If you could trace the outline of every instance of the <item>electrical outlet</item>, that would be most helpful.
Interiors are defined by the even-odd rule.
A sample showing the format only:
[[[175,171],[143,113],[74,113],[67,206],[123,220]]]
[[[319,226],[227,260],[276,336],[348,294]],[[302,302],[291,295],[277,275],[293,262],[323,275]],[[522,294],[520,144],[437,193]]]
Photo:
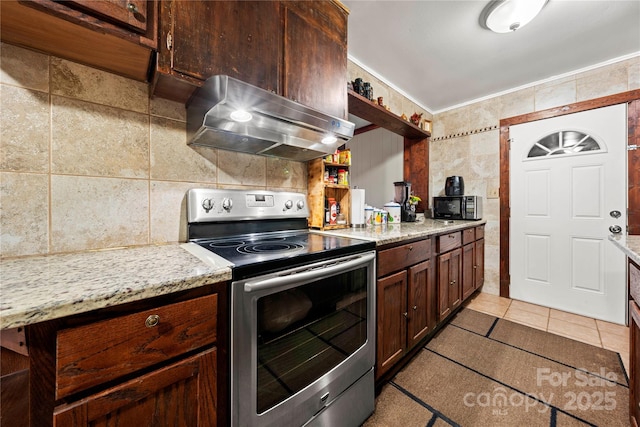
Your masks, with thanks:
[[[490,199],[498,199],[499,197],[499,187],[495,187],[491,188],[488,188],[487,191],[487,198]]]

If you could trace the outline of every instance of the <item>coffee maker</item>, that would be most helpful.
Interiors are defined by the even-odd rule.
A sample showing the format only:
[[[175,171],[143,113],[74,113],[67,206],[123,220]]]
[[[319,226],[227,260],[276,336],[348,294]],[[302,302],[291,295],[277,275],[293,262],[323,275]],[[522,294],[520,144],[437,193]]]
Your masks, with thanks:
[[[411,183],[404,181],[394,182],[395,190],[395,197],[394,202],[401,204],[401,222],[415,222],[416,218],[415,205],[410,204],[411,187]]]

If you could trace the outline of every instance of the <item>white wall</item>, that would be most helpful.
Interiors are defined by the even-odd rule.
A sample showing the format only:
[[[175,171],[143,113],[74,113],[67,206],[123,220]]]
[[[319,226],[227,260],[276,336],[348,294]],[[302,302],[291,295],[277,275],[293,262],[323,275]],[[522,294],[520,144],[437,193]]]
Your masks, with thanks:
[[[403,180],[403,152],[404,146],[402,137],[387,130],[379,128],[353,137],[346,146],[352,152],[352,163],[349,180],[351,188],[358,188],[365,189],[366,203],[373,206],[382,208],[384,204],[392,200],[395,192],[393,182]]]

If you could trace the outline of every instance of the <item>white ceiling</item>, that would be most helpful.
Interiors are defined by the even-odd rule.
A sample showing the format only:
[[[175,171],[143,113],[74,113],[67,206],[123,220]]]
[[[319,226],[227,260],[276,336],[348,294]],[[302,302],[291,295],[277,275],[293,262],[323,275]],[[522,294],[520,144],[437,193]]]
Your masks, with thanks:
[[[490,0],[377,0],[342,0],[349,9],[348,48],[349,58],[429,111],[435,113],[472,101],[622,58],[638,55],[640,51],[640,0],[550,0],[540,14],[529,24],[513,33],[498,34],[482,28],[479,23],[479,16]]]

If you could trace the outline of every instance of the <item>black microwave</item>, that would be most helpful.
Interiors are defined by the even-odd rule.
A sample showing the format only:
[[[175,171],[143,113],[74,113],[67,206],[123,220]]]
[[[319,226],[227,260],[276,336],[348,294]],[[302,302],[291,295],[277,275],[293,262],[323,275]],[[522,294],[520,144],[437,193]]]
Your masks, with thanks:
[[[478,220],[482,219],[482,196],[439,196],[433,198],[433,218],[467,220]]]

